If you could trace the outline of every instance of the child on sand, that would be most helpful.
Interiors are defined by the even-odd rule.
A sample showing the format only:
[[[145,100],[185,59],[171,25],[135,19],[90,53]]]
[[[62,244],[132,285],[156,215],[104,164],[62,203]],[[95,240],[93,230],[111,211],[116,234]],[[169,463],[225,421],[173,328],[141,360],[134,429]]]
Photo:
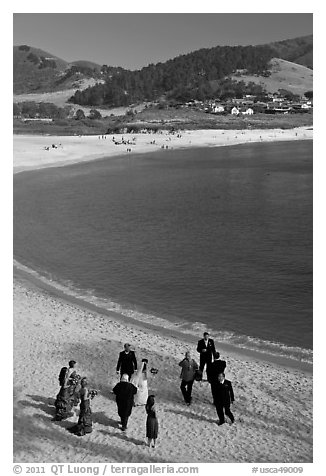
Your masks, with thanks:
[[[150,395],[147,400],[146,406],[145,407],[147,415],[146,426],[146,436],[148,440],[148,446],[151,447],[155,448],[156,441],[158,434],[158,420],[156,415],[155,400],[155,396],[154,395]]]

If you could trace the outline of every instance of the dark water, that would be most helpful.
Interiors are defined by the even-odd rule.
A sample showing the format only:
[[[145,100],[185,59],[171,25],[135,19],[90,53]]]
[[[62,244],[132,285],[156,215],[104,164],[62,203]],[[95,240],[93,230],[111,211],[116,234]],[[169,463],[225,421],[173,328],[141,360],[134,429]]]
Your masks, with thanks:
[[[51,169],[20,173],[14,176],[14,255],[18,261],[64,284],[84,292],[89,296],[111,300],[135,312],[153,315],[200,330],[206,327],[241,340],[238,336],[312,349],[312,141],[303,141],[160,152],[135,156],[123,157]]]

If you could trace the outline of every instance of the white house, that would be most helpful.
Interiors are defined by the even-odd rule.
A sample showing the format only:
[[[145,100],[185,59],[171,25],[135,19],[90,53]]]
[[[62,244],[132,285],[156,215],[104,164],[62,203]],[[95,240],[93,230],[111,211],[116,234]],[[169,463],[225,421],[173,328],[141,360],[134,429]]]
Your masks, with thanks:
[[[249,108],[242,112],[243,115],[250,115],[254,114],[254,112],[252,108]]]
[[[220,113],[224,112],[225,109],[224,106],[220,105],[214,105],[212,108],[212,112],[215,113]]]
[[[233,107],[231,110],[231,114],[234,115],[239,115],[240,112],[238,108],[237,107]]]

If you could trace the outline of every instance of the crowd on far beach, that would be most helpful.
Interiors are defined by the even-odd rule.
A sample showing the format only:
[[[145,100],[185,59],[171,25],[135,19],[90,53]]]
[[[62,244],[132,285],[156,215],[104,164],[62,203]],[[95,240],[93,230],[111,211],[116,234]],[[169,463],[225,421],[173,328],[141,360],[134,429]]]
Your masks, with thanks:
[[[148,391],[148,378],[150,372],[154,376],[160,371],[155,368],[149,368],[148,359],[143,358],[139,369],[135,351],[131,349],[130,344],[126,343],[119,355],[116,367],[116,372],[118,380],[117,384],[113,387],[112,392],[115,396],[120,423],[120,428],[124,433],[127,429],[129,419],[135,406],[145,406],[146,423],[145,423],[147,443],[149,447],[155,447],[159,429],[158,412],[155,396]],[[231,382],[225,378],[226,361],[220,359],[220,354],[216,351],[214,341],[206,331],[199,341],[196,349],[199,355],[199,365],[193,357],[190,350],[186,350],[184,358],[178,363],[181,368],[180,377],[181,381],[180,388],[184,403],[189,407],[192,402],[192,391],[194,382],[199,382],[202,386],[204,370],[206,372],[207,378],[206,382],[211,385],[212,403],[215,406],[218,418],[217,424],[220,426],[226,423],[226,417],[231,425],[235,420],[230,408],[235,399]],[[77,361],[71,360],[68,365],[62,368],[59,374],[59,381],[60,389],[55,402],[55,415],[54,420],[59,421],[67,419],[73,416],[73,408],[79,406],[79,421],[68,430],[78,436],[82,436],[93,431],[92,412],[92,401],[99,392],[90,388],[87,377],[81,377],[77,372]]]

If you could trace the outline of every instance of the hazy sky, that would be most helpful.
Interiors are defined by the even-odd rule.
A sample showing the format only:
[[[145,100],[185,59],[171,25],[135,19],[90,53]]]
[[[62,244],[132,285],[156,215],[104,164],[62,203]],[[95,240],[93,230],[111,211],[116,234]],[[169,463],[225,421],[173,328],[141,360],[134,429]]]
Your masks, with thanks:
[[[308,13],[138,13],[14,13],[13,18],[13,45],[25,44],[40,48],[67,61],[71,61],[83,59],[93,61],[97,63],[134,69],[153,63],[157,63],[200,48],[221,45],[238,45],[259,44],[313,34],[313,15]]]

